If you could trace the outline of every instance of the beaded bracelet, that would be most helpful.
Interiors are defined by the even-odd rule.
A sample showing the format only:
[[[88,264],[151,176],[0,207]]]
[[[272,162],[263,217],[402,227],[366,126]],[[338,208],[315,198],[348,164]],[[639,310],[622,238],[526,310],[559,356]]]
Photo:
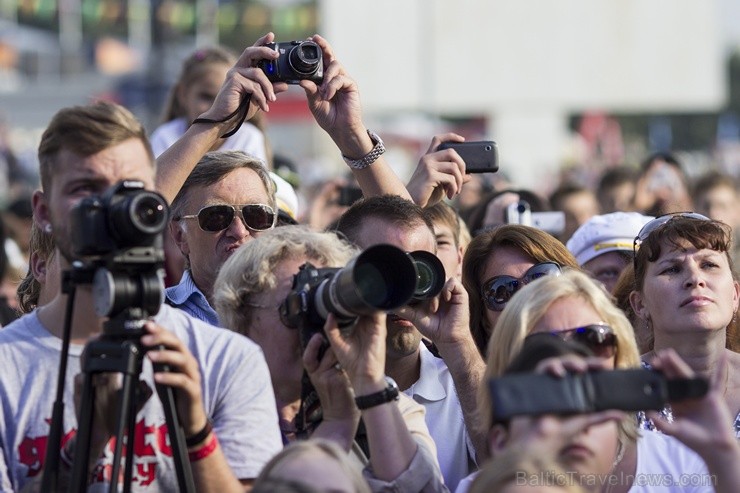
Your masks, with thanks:
[[[216,450],[218,446],[218,442],[217,438],[215,434],[210,434],[211,438],[201,447],[195,450],[188,453],[188,457],[190,462],[195,462],[203,459],[209,456]]]

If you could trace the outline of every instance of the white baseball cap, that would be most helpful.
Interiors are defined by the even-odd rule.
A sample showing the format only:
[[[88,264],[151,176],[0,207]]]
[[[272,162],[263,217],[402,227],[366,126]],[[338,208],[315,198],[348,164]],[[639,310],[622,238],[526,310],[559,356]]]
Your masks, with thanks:
[[[575,257],[580,266],[602,254],[613,251],[632,251],[634,239],[645,224],[655,218],[634,212],[615,212],[607,214],[594,216],[578,228],[567,243],[566,247]]]
[[[275,195],[278,208],[288,214],[292,219],[296,219],[298,212],[298,197],[292,185],[274,172],[270,172],[269,174],[275,185],[276,190]]]

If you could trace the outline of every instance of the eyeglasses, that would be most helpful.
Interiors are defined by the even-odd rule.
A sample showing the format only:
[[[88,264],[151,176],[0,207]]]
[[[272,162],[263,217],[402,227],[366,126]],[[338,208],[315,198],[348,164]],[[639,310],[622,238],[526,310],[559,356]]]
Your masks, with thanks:
[[[218,205],[213,205],[202,208],[197,214],[191,215],[184,215],[176,220],[197,218],[199,227],[204,231],[209,232],[219,232],[228,228],[234,219],[235,215],[239,215],[246,227],[254,231],[264,231],[273,228],[276,222],[277,215],[272,207],[262,204],[233,205],[223,204]]]
[[[550,332],[551,335],[556,336],[566,341],[573,341],[582,344],[591,350],[595,356],[602,358],[611,358],[616,354],[617,346],[617,337],[613,330],[610,326],[603,324],[594,324],[562,331],[554,331]]]
[[[502,311],[515,292],[525,285],[541,277],[553,275],[558,277],[562,272],[560,265],[554,262],[542,262],[534,265],[526,271],[524,275],[520,278],[507,275],[494,276],[485,282],[482,287],[482,297],[486,307],[490,310],[498,312]]]

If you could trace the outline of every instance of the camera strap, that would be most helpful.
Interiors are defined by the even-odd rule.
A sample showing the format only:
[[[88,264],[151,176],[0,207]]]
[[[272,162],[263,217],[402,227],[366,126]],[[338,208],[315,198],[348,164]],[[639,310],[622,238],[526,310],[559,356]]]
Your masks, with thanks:
[[[296,437],[301,440],[308,439],[313,432],[323,419],[323,414],[318,394],[310,380],[306,371],[304,369],[301,384],[301,401],[299,411],[295,419]]]
[[[191,124],[196,124],[200,123],[211,124],[222,123],[230,120],[239,115],[239,119],[235,127],[220,137],[223,139],[227,138],[235,134],[239,129],[241,127],[247,116],[251,99],[251,94],[246,94],[235,111],[228,115],[223,120],[216,120],[205,118],[196,118]]]
[[[299,412],[295,419],[296,437],[300,440],[305,440],[309,438],[313,432],[319,425],[323,419],[323,414],[318,394],[310,380],[306,371],[304,369],[302,380],[301,402]],[[360,419],[354,439],[354,441],[364,454],[369,461],[370,456],[370,452],[364,420]]]

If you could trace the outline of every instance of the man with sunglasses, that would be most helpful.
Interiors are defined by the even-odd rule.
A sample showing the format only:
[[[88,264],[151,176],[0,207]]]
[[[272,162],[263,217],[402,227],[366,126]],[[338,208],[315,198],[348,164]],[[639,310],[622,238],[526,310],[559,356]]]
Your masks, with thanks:
[[[485,366],[472,338],[469,327],[467,294],[459,281],[452,277],[446,283],[440,295],[430,300],[415,302],[387,315],[386,374],[394,379],[400,389],[425,407],[427,425],[437,446],[437,455],[446,485],[452,490],[475,466],[476,448],[486,438],[473,435],[476,408],[478,387],[481,381]],[[407,252],[424,251],[436,254],[436,241],[433,226],[421,207],[398,196],[385,195],[363,199],[353,204],[340,218],[337,229],[350,241],[363,249],[380,243],[392,244]],[[430,341],[441,357],[436,357],[425,343]],[[422,333],[428,340],[423,342]]]
[[[169,303],[195,317],[220,327],[217,314],[212,307],[213,284],[222,265],[238,247],[265,231],[273,228],[277,220],[275,192],[269,174],[262,162],[240,151],[225,151],[207,153],[195,167],[172,202],[172,219],[169,230],[182,253],[186,258],[188,267],[179,284],[167,289],[166,295]]]

